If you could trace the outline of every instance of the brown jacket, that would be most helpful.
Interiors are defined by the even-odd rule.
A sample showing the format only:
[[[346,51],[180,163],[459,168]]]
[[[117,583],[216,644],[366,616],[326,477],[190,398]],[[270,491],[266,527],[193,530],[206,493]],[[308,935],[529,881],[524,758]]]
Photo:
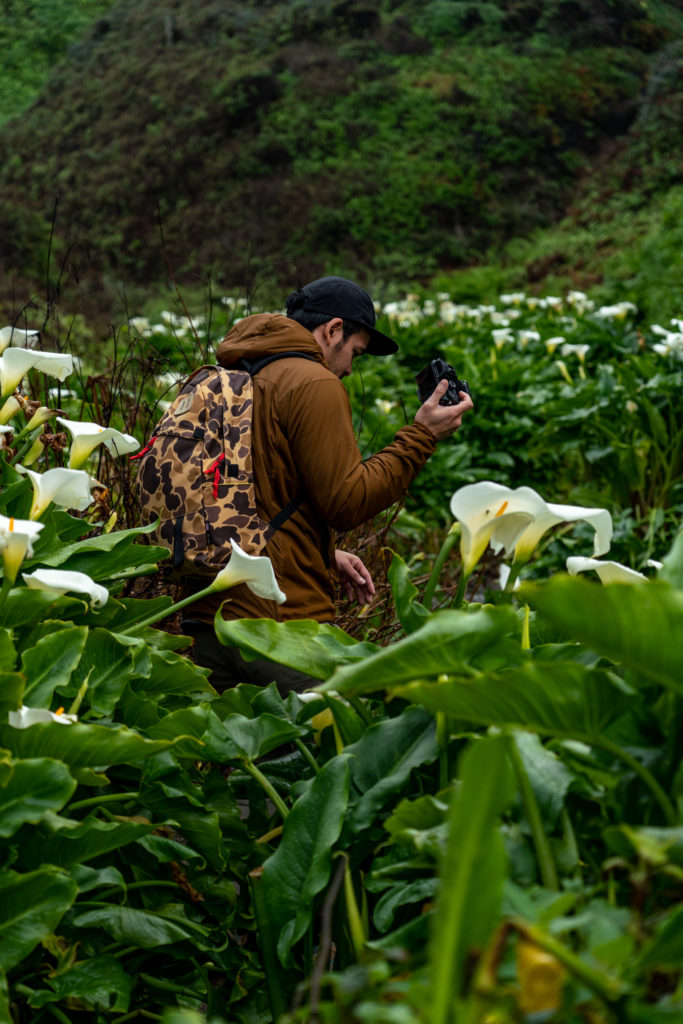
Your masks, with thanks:
[[[354,435],[349,398],[340,380],[328,368],[314,336],[290,318],[274,314],[258,314],[240,321],[220,344],[217,354],[219,364],[231,368],[243,357],[251,361],[276,352],[297,351],[312,356],[315,361],[295,357],[278,359],[254,375],[253,460],[257,504],[260,515],[268,522],[296,495],[304,495],[300,506],[269,541],[265,552],[271,559],[279,585],[288,597],[284,605],[258,598],[244,585],[196,604],[189,613],[190,617],[211,620],[222,600],[230,598],[222,610],[225,617],[332,620],[335,614],[334,597],[336,578],[333,540],[329,531],[345,531],[360,525],[404,496],[413,479],[436,448],[432,433],[418,423],[402,427],[391,444],[363,462]]]

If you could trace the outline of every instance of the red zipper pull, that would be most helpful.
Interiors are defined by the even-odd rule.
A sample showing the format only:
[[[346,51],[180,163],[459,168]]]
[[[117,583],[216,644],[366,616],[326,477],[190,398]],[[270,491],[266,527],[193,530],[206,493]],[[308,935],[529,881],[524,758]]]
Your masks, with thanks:
[[[141,451],[133,455],[129,456],[129,461],[137,460],[146,454],[150,450],[154,443],[157,439],[158,435],[153,435],[146,444]]]
[[[214,498],[218,499],[218,491],[219,485],[221,464],[225,459],[225,453],[223,453],[208,467],[203,471],[207,474],[213,472],[214,474],[212,493]]]

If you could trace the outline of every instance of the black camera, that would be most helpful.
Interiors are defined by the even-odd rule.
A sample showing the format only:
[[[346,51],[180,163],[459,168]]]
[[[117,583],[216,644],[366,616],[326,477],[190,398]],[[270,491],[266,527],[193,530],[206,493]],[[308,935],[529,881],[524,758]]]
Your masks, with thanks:
[[[442,359],[437,357],[430,362],[425,368],[416,375],[417,389],[420,402],[423,403],[431,396],[440,380],[448,379],[448,389],[440,400],[439,404],[445,406],[452,406],[460,404],[459,392],[463,391],[471,395],[467,381],[459,380],[452,366]]]

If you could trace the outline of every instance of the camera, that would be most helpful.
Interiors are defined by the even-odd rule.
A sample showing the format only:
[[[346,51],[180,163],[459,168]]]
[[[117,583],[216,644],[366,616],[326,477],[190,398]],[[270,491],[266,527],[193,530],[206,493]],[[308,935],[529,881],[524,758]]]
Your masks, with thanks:
[[[439,404],[445,406],[452,406],[460,404],[459,392],[463,391],[471,395],[467,381],[459,380],[452,366],[442,359],[437,357],[430,362],[427,366],[416,375],[417,389],[421,404],[425,402],[431,395],[440,381],[444,379],[448,379],[448,389],[440,400]]]

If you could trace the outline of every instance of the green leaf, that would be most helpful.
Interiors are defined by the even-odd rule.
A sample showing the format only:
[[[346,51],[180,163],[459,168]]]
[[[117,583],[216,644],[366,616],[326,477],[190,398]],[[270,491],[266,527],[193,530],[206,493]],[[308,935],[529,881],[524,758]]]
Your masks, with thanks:
[[[22,874],[9,871],[0,876],[0,968],[7,970],[19,963],[39,942],[53,932],[63,915],[73,903],[78,893],[76,883],[66,873],[55,867],[48,865],[36,871]]]
[[[340,834],[348,799],[349,756],[342,754],[329,761],[315,778],[310,788],[297,800],[285,822],[281,841],[277,851],[263,864],[263,889],[273,932],[277,939],[278,956],[285,966],[292,965],[291,948],[303,935],[311,919],[314,898],[329,882],[332,849]]]
[[[350,766],[353,789],[362,794],[346,817],[345,830],[356,833],[372,825],[380,811],[391,798],[401,793],[413,769],[420,765],[433,762],[438,756],[439,751],[436,736],[434,715],[421,708],[407,708],[400,716],[380,722],[370,727],[358,742],[344,749],[353,759]]]
[[[338,627],[312,620],[293,620],[279,622],[269,619],[246,619],[226,620],[218,613],[214,621],[217,636],[221,643],[239,647],[247,658],[264,658],[295,669],[319,679],[327,679],[337,666],[352,663],[363,659],[378,649],[374,644],[356,642]]]
[[[521,599],[529,603],[542,616],[597,652],[631,669],[646,682],[659,683],[683,695],[683,646],[671,642],[671,638],[683,634],[683,594],[664,583],[653,581],[643,585],[615,584],[604,586],[582,579],[561,575],[543,584],[526,584],[520,590]]]
[[[73,681],[76,688],[88,680],[87,700],[91,708],[100,714],[109,715],[114,711],[125,687],[133,678],[144,676],[149,667],[149,652],[143,642],[117,636],[105,629],[90,629],[82,657]]]
[[[53,991],[43,990],[34,992],[28,999],[29,1006],[39,1008],[48,1003],[56,1002],[66,999],[75,999],[91,1010],[99,1009],[111,1011],[126,1012],[129,1005],[132,981],[117,959],[111,956],[101,955],[78,963],[68,970],[48,979]]]
[[[25,676],[20,673],[0,671],[0,716],[6,720],[8,711],[16,711],[22,706],[25,683]]]
[[[671,912],[659,926],[657,932],[651,941],[646,946],[636,963],[636,969],[640,971],[653,968],[662,970],[667,969],[678,970],[683,960],[683,907],[679,906]]]
[[[511,608],[503,606],[496,608],[485,608],[475,612],[445,611],[433,614],[421,629],[395,644],[386,647],[358,664],[341,668],[319,689],[336,691],[342,694],[354,694],[371,692],[381,689],[392,689],[397,685],[417,679],[449,673],[471,674],[469,669],[485,652],[494,653],[494,663],[509,664],[519,657],[519,644],[515,641],[510,647],[504,642],[510,633],[518,630],[517,617]]]
[[[78,886],[79,893],[83,894],[98,888],[114,886],[125,889],[125,880],[120,871],[113,867],[94,868],[87,865],[73,864],[70,868],[70,874]]]
[[[214,713],[210,711],[207,729],[203,737],[206,758],[220,763],[234,759],[253,761],[268,754],[276,748],[305,734],[307,730],[270,714],[264,713],[255,718],[247,718],[241,715],[229,715],[222,722]]]
[[[665,558],[657,576],[658,580],[669,584],[676,590],[683,591],[683,530],[678,533],[675,539],[671,549]]]
[[[16,664],[16,650],[13,642],[12,635],[7,629],[0,628],[0,671],[4,672],[13,670]]]
[[[44,637],[22,654],[22,668],[27,680],[23,700],[29,707],[49,708],[51,703],[55,688],[68,686],[73,671],[80,660],[88,639],[88,630],[84,627],[79,626],[60,629]]]
[[[431,939],[432,1024],[445,1024],[450,1018],[453,1000],[461,993],[464,983],[464,966],[469,951],[484,948],[495,926],[501,907],[505,866],[505,854],[498,826],[499,815],[513,796],[504,740],[501,736],[472,741],[462,757],[459,771],[460,785],[454,792],[450,815],[450,833],[440,872],[441,884]]]
[[[398,618],[404,630],[408,634],[414,632],[421,627],[430,616],[431,612],[418,601],[418,591],[410,578],[405,561],[394,551],[391,564],[387,574],[392,590],[392,594]]]
[[[541,814],[549,830],[553,827],[564,806],[564,799],[574,778],[572,773],[555,754],[545,748],[537,736],[527,731],[519,731],[514,733],[514,742],[517,747]]]
[[[0,727],[0,743],[12,751],[15,756],[23,758],[42,757],[52,757],[74,767],[91,767],[103,769],[114,764],[135,763],[169,747],[169,742],[149,740],[124,727],[109,727],[80,723],[66,725],[54,722],[37,723],[26,729],[18,729],[7,726]]]
[[[163,695],[174,694],[183,695],[214,694],[215,691],[208,680],[208,670],[196,665],[187,658],[178,655],[171,651],[150,651],[151,669],[150,676],[136,679],[134,685],[136,690],[147,695]]]
[[[478,725],[509,725],[525,730],[593,743],[600,739],[607,725],[627,709],[633,700],[628,694],[615,686],[606,672],[590,670],[576,663],[550,665],[532,663],[507,675],[482,677],[469,682],[447,681],[434,683],[418,682],[397,688],[397,694],[413,702],[421,704],[433,711],[442,711]]]
[[[82,614],[87,606],[85,601],[66,596],[55,599],[54,594],[44,590],[30,589],[24,585],[11,590],[4,604],[0,608],[0,624],[11,629],[48,618],[48,609],[53,617],[68,620],[74,615]]]
[[[122,847],[146,835],[156,827],[154,824],[135,821],[122,821],[104,822],[94,817],[89,817],[80,822],[69,819],[52,818],[49,824],[53,826],[47,840],[50,862],[64,868],[83,863]],[[29,866],[39,865],[45,858],[46,839],[44,834],[38,833],[23,846],[23,857]]]
[[[48,811],[59,811],[67,802],[76,788],[76,782],[72,777],[67,767],[62,762],[43,758],[14,761],[12,774],[0,788],[0,836],[5,837],[12,835],[24,823],[34,824],[41,820]]]
[[[73,923],[76,928],[101,928],[119,942],[128,945],[134,945],[144,949],[149,949],[185,940],[193,937],[191,927],[185,929],[157,914],[133,908],[113,905],[109,907],[93,909],[75,917]]]

